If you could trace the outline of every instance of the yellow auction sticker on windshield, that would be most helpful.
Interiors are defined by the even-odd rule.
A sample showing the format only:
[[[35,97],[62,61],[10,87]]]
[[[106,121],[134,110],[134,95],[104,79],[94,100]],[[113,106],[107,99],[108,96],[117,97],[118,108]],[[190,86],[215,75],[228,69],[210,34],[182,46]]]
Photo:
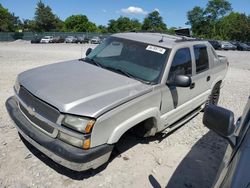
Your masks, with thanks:
[[[166,49],[160,47],[149,45],[148,45],[146,49],[147,50],[162,54],[164,54],[166,50]]]

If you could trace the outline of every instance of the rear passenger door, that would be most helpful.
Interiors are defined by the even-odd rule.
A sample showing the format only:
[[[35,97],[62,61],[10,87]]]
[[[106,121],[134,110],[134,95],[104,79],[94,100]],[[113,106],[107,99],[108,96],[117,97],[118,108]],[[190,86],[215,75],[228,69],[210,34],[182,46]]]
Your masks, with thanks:
[[[211,74],[210,67],[211,67],[208,54],[208,50],[206,45],[194,45],[193,48],[194,63],[195,67],[194,76],[192,77],[192,81],[194,85],[193,88],[193,94],[192,98],[193,98],[192,104],[192,108],[194,109],[199,106],[206,101],[208,96],[210,93],[211,77],[210,72]]]

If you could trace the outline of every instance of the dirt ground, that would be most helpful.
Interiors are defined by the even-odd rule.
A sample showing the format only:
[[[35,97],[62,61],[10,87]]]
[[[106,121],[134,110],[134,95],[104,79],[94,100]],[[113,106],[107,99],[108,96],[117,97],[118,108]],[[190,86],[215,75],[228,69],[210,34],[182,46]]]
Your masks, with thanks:
[[[166,135],[160,134],[154,137],[146,139],[139,139],[132,135],[127,135],[123,137],[118,146],[118,150],[113,155],[108,164],[94,171],[90,171],[79,173],[71,171],[58,165],[28,144],[21,140],[12,122],[9,117],[5,108],[5,100],[13,94],[13,85],[17,74],[23,71],[34,67],[66,60],[79,59],[89,46],[95,47],[94,45],[66,44],[31,44],[25,41],[14,41],[16,42],[0,43],[0,158],[0,187],[16,187],[20,188],[29,187],[116,187],[173,187],[202,188],[210,187],[215,177],[227,145],[224,140],[220,138],[203,126],[202,121],[202,113],[198,114],[196,117],[171,134]],[[221,92],[220,105],[234,111],[236,118],[242,113],[245,104],[250,93],[250,52],[226,51],[218,51],[218,54],[224,55],[229,58],[230,66],[226,79],[226,83]]]

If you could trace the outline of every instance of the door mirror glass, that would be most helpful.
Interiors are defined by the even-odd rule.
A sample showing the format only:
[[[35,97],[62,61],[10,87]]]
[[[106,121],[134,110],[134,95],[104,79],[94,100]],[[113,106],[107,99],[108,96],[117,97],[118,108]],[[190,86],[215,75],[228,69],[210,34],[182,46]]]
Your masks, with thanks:
[[[192,83],[191,78],[190,76],[182,75],[177,75],[173,77],[167,82],[167,85],[171,86],[182,87],[190,87],[191,83]]]
[[[219,135],[228,140],[230,144],[232,147],[235,146],[236,142],[236,137],[234,134],[235,127],[234,124],[234,115],[232,111],[213,105],[207,105],[204,111],[203,122],[203,123],[206,127],[215,132]]]
[[[88,48],[85,54],[87,56],[91,53],[92,49],[93,48]]]

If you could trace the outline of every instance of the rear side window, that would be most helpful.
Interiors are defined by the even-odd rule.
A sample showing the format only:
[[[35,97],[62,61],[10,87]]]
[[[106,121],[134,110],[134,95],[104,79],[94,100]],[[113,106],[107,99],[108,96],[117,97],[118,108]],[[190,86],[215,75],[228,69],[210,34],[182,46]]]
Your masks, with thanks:
[[[173,78],[173,76],[178,75],[186,75],[191,76],[192,74],[192,65],[191,56],[189,48],[182,48],[184,49],[179,49],[176,53],[173,60],[169,74],[169,78]]]
[[[198,45],[194,46],[195,59],[196,63],[196,73],[200,73],[207,70],[209,67],[208,55],[207,51],[207,47],[202,45]]]

